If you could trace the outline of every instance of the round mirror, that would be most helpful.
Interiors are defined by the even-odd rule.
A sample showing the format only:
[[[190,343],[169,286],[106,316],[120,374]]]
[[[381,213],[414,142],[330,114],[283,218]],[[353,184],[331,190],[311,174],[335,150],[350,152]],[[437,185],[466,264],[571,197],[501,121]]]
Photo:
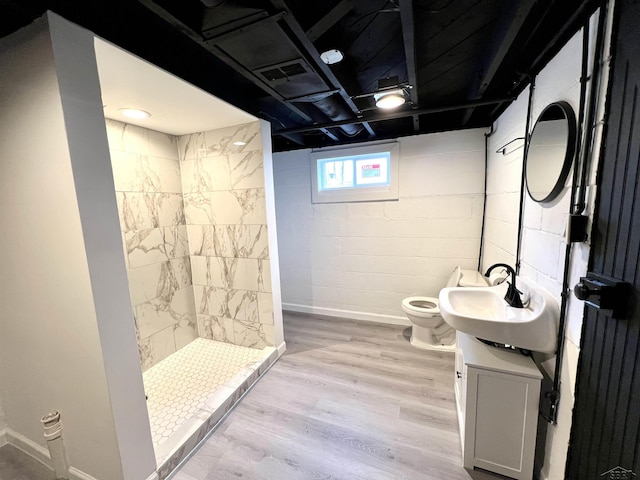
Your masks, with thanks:
[[[530,196],[535,202],[547,202],[553,200],[562,191],[575,154],[576,132],[576,124],[575,115],[571,106],[566,102],[557,102],[547,106],[538,118],[530,138],[525,171],[527,189]]]

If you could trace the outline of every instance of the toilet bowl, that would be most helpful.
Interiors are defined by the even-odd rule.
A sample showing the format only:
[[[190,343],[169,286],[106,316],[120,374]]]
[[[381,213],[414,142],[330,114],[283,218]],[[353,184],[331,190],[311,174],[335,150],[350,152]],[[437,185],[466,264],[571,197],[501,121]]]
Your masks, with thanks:
[[[444,321],[440,314],[438,298],[422,296],[414,296],[403,299],[401,305],[403,310],[412,324],[411,338],[410,342],[414,347],[427,350],[446,351],[454,352],[455,348],[455,330]],[[472,270],[463,270],[457,265],[448,279],[446,287],[465,286],[487,286],[487,282],[480,273]]]

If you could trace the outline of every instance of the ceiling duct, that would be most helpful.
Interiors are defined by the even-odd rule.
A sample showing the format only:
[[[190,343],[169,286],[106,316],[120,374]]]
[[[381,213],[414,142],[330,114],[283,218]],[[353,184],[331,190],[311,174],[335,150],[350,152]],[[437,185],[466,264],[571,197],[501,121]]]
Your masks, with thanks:
[[[192,15],[167,0],[137,0],[213,54],[220,60],[265,92],[266,96],[275,100],[274,107],[263,108],[262,113],[269,118],[282,118],[283,107],[302,122],[311,124],[326,123],[327,119],[341,124],[337,126],[346,136],[353,137],[365,129],[371,135],[375,134],[367,123],[358,122],[359,110],[338,80],[322,61],[320,55],[307,35],[302,29],[284,2],[280,0],[239,2],[223,0],[198,0],[205,7],[196,15]],[[332,130],[320,129],[334,141],[340,140]],[[265,3],[271,7],[264,8]]]
[[[223,55],[232,60],[235,69],[250,73],[252,81],[257,85],[275,92],[281,96],[282,100],[292,106],[296,103],[304,103],[315,107],[330,120],[337,121],[347,120],[356,116],[342,98],[333,94],[343,88],[339,85],[331,85],[310,60],[314,56],[307,51],[286,31],[278,17],[271,21],[256,21],[216,38],[208,40]],[[344,134],[351,137],[361,132],[363,127],[357,124],[339,126]],[[200,0],[204,2],[218,2],[219,9],[227,8],[217,0]],[[203,24],[203,30],[211,29],[213,25]],[[214,17],[205,14],[205,19]],[[234,23],[240,23],[237,18]]]
[[[317,108],[325,114],[326,116],[335,121],[347,120],[353,117],[352,113],[343,106],[340,99],[337,98],[335,94],[327,98],[311,103]],[[354,136],[358,134],[363,130],[363,126],[360,124],[349,124],[345,125],[341,125],[340,127],[347,136]]]
[[[226,0],[200,0],[202,4],[209,8],[213,8],[218,7],[223,5],[228,1]]]

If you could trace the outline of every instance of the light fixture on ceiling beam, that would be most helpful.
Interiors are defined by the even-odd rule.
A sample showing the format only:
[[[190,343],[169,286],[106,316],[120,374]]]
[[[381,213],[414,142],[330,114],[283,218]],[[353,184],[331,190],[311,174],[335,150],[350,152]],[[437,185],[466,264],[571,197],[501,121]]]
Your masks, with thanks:
[[[386,110],[396,108],[406,103],[406,100],[403,89],[395,89],[397,90],[392,90],[381,92],[374,94],[374,99],[376,107]]]
[[[405,93],[406,88],[407,89],[412,87],[404,83],[400,83],[398,76],[388,77],[378,80],[378,90],[372,94],[374,101],[376,107],[380,109],[387,110],[393,109],[405,104],[407,100]]]

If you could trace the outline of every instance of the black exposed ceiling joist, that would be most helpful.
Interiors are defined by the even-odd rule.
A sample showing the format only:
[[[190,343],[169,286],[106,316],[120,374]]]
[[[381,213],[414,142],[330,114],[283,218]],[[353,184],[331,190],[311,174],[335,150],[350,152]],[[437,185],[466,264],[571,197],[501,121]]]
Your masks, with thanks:
[[[339,94],[354,114],[358,114],[359,110],[344,88],[329,67],[329,66],[320,60],[320,54],[317,50],[314,45],[293,15],[289,14],[282,19],[285,22],[302,46],[308,53],[310,57],[308,60],[313,64],[313,66],[323,74],[330,85],[339,90]],[[279,11],[290,12],[284,0],[271,0],[271,4]],[[375,136],[375,133],[368,122],[352,122],[343,123],[344,126],[353,123],[361,123],[367,130],[371,136]]]
[[[342,0],[330,11],[310,28],[306,33],[311,42],[315,42],[319,38],[349,12],[353,8],[354,0]]]
[[[485,58],[489,61],[483,67],[483,74],[474,87],[477,91],[469,93],[469,98],[481,98],[484,94],[493,80],[498,70],[509,51],[513,42],[530,12],[535,2],[530,0],[521,0],[519,7],[515,2],[511,2],[511,8],[506,11],[502,17],[503,20],[495,35],[492,44],[492,49]],[[475,109],[471,108],[466,111],[462,121],[462,125],[466,125],[470,119]]]
[[[564,45],[568,40],[581,26],[582,21],[595,11],[600,5],[606,3],[602,0],[584,0],[572,14],[569,19],[565,21],[563,25],[549,41],[547,45],[543,50],[531,63],[532,66],[531,71],[537,73],[542,70],[543,66],[560,50],[560,46]]]
[[[273,23],[282,19],[288,13],[284,12],[277,12],[276,14],[269,16],[260,18],[249,23],[241,24],[236,29],[222,33],[218,35],[206,38],[205,42],[212,44],[215,44],[220,42],[243,34],[247,29],[267,23]]]
[[[569,18],[564,20],[562,26],[557,30],[555,35],[547,41],[546,45],[542,50],[529,64],[529,70],[521,74],[516,84],[511,93],[518,96],[529,84],[531,78],[539,73],[554,55],[556,55],[562,47],[582,26],[582,22],[595,12],[597,8],[605,4],[607,0],[583,0],[573,12]],[[534,33],[539,30],[543,20],[540,20],[537,26],[529,36],[527,43],[534,37]],[[491,114],[495,116],[501,109],[497,109]],[[551,10],[551,5],[545,15]]]
[[[188,37],[199,44],[207,50],[239,73],[244,77],[259,87],[302,118],[308,121],[313,121],[307,114],[290,103],[276,91],[265,84],[256,80],[255,76],[244,67],[220,49],[215,46],[215,43],[205,39],[199,34],[162,7],[157,4],[152,0],[137,0],[142,4],[161,18],[169,23]],[[326,129],[318,129],[335,141],[339,140],[335,134]],[[300,145],[304,145],[304,143],[300,138],[294,137],[287,137],[292,141]],[[263,20],[270,20],[274,17],[269,17]]]
[[[238,19],[231,20],[224,24],[216,26],[212,28],[206,28],[202,30],[202,36],[206,39],[212,39],[221,35],[232,32],[238,29],[242,28],[246,25],[267,17],[270,15],[265,11],[261,11],[256,13],[248,15]]]
[[[301,133],[336,127],[343,125],[367,122],[376,122],[404,118],[415,115],[419,115],[430,114],[448,111],[459,110],[486,105],[501,104],[508,103],[514,101],[514,97],[503,98],[490,100],[480,100],[468,102],[462,104],[401,111],[384,115],[366,114],[355,120],[345,120],[329,123],[319,124],[273,131],[271,135],[281,135],[283,136],[295,133]]]
[[[416,66],[415,43],[414,18],[413,11],[413,0],[400,0],[399,4],[406,64],[409,84],[414,88],[409,89],[410,97],[414,106],[419,106],[418,97]],[[419,119],[419,115],[413,115],[413,126],[414,132],[420,132]]]

